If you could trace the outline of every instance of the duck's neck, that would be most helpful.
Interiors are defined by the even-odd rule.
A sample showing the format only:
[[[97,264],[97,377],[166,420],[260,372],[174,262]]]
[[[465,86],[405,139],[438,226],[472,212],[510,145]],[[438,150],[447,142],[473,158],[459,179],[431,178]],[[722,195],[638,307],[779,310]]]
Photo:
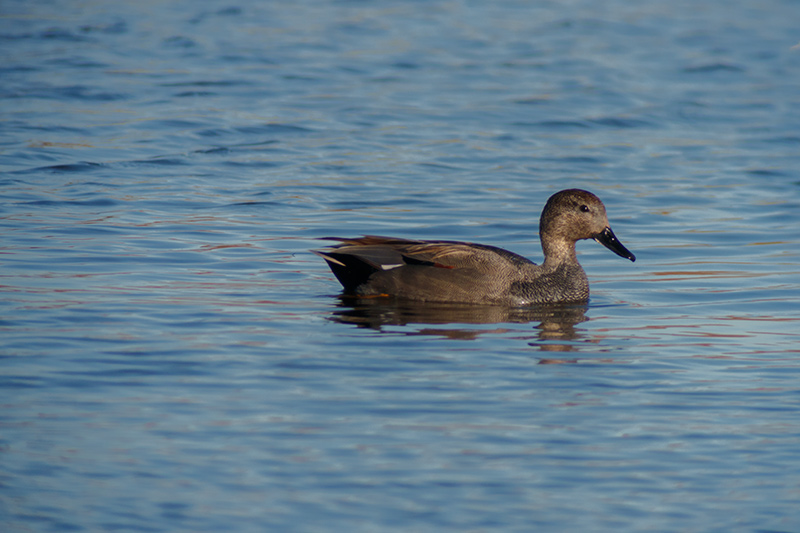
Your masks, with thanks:
[[[544,264],[547,267],[555,267],[562,264],[569,263],[577,263],[577,257],[575,247],[575,243],[544,234],[541,234],[540,236],[545,259]]]

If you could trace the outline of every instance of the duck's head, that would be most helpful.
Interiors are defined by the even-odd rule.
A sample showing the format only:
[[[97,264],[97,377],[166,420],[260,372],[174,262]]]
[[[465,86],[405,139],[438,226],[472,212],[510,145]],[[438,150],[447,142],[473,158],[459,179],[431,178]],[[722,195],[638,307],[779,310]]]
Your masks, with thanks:
[[[635,257],[616,237],[609,225],[604,204],[596,195],[582,189],[568,189],[556,193],[550,197],[545,206],[540,219],[540,236],[546,257],[561,257],[565,254],[574,258],[574,244],[577,240],[592,239],[603,245],[621,257],[635,261]]]

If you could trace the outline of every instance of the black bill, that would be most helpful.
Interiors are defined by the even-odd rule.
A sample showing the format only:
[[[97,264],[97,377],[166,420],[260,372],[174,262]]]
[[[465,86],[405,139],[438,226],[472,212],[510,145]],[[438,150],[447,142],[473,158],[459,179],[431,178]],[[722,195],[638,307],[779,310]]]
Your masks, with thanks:
[[[613,232],[610,227],[606,227],[603,231],[594,236],[594,240],[603,245],[618,255],[635,262],[635,256],[626,247],[622,245]]]

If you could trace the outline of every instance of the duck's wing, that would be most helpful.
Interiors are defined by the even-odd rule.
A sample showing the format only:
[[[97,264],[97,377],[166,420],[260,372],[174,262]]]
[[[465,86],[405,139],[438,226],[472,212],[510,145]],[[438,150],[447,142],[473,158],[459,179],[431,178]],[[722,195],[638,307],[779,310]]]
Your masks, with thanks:
[[[471,276],[489,275],[494,276],[504,271],[510,275],[524,265],[532,265],[532,262],[521,256],[496,247],[456,241],[424,241],[375,236],[366,236],[358,238],[325,238],[341,243],[334,246],[313,252],[325,259],[334,273],[347,291],[353,291],[364,283],[376,272],[393,271],[391,277],[413,274],[405,267],[427,267],[422,269],[412,268],[414,279],[435,278],[461,277],[469,272]],[[450,276],[443,271],[452,271]]]

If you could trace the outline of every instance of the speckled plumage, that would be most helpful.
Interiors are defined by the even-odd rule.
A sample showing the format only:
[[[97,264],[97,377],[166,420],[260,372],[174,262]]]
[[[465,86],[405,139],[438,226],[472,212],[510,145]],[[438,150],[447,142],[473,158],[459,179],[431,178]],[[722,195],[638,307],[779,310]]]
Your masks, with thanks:
[[[588,278],[577,260],[575,245],[576,240],[592,238],[621,256],[634,261],[635,257],[618,241],[609,227],[604,205],[594,194],[578,189],[569,189],[553,194],[544,207],[540,221],[540,236],[545,258],[543,265],[538,265],[519,255],[494,246],[454,241],[426,241],[374,236],[355,238],[327,238],[341,244],[313,252],[324,258],[344,288],[345,293],[363,296],[383,295],[421,301],[428,301],[520,305],[586,301],[589,296]]]

